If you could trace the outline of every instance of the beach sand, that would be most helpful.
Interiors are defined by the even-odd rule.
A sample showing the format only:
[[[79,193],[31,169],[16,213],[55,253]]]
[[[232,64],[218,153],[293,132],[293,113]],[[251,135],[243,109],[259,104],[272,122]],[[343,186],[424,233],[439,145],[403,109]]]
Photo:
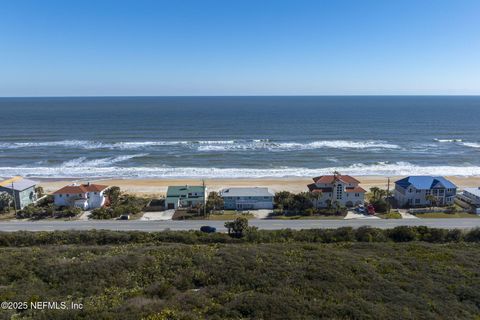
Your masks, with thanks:
[[[225,188],[232,187],[266,187],[274,192],[283,191],[298,192],[307,191],[307,184],[312,183],[312,178],[256,178],[254,179],[205,179],[205,183],[210,191],[218,191]],[[139,195],[160,196],[164,196],[168,186],[175,185],[201,185],[203,180],[195,179],[108,179],[104,180],[90,180],[90,182],[112,186],[119,186],[122,191]],[[360,185],[367,190],[372,187],[375,186],[385,189],[387,188],[387,177],[381,176],[358,176],[357,179],[361,182]],[[71,181],[73,180],[43,179],[40,184],[48,194],[68,184],[77,183],[84,183],[89,181],[81,180]],[[474,177],[447,177],[461,189],[465,187],[476,187],[480,186],[480,176]],[[394,189],[394,181],[403,177],[390,177],[390,190]]]

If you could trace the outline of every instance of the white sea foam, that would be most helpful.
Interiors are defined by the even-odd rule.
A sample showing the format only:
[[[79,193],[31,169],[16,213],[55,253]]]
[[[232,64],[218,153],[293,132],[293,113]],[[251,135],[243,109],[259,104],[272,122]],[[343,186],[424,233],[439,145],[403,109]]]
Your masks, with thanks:
[[[0,176],[21,175],[35,177],[54,177],[58,178],[75,177],[111,177],[134,178],[257,178],[268,177],[272,178],[287,177],[310,177],[325,174],[330,174],[335,170],[348,174],[360,176],[369,175],[400,176],[407,175],[442,175],[465,176],[480,176],[480,166],[418,166],[407,162],[366,164],[357,164],[341,167],[328,167],[315,169],[298,167],[260,168],[206,168],[184,167],[128,167],[104,166],[105,162],[96,163],[96,167],[82,160],[78,166],[70,167],[64,165],[57,167],[0,167]]]
[[[460,139],[439,139],[435,138],[434,140],[438,142],[444,143],[449,142],[461,142],[464,140]]]
[[[480,148],[480,143],[470,142],[465,142],[463,143],[462,144],[462,145],[473,148]]]
[[[280,151],[312,150],[325,148],[338,149],[397,149],[401,148],[397,145],[380,141],[359,141],[337,140],[333,140],[317,141],[305,143],[293,142],[273,142],[269,140],[253,140],[251,141],[238,141],[233,143],[223,144],[208,144],[199,146],[197,151],[232,151],[255,150]]]
[[[69,168],[73,168],[77,167],[82,168],[87,168],[106,167],[111,166],[117,163],[129,160],[135,158],[147,156],[149,154],[136,154],[132,155],[124,155],[115,157],[111,157],[95,159],[87,160],[87,157],[81,157],[64,162],[60,167]]]
[[[109,143],[85,140],[71,140],[44,142],[30,142],[0,143],[0,148],[10,149],[43,147],[60,147],[76,149],[117,149],[121,150],[142,149],[158,146],[182,146],[200,150],[201,151],[223,151],[257,149],[276,150],[300,150],[325,148],[348,149],[396,149],[401,148],[397,145],[381,141],[364,141],[332,140],[316,141],[303,143],[297,142],[273,142],[268,139],[254,139],[252,140],[211,140],[189,141],[132,141]]]

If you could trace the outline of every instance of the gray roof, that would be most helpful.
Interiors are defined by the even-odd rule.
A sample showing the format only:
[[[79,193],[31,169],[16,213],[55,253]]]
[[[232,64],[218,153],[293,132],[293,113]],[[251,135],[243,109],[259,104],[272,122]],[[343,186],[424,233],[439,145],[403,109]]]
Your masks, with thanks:
[[[17,191],[22,191],[36,185],[37,183],[35,181],[19,177],[16,177],[9,179],[0,182],[0,187],[2,187],[8,189],[12,189],[12,181],[13,183],[13,189]]]
[[[221,191],[220,194],[223,197],[243,197],[247,196],[254,197],[273,197],[273,194],[269,192],[268,188],[260,187],[234,187],[232,188],[228,188]]]
[[[476,196],[480,197],[480,187],[476,187],[478,188],[464,188],[464,191],[466,191],[470,193],[475,195]]]

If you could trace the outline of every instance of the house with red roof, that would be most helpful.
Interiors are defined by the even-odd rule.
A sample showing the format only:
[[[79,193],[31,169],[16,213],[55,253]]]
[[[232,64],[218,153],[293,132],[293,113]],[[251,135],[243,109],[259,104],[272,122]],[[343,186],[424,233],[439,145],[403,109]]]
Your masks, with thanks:
[[[308,185],[309,191],[318,196],[315,202],[317,208],[325,208],[332,204],[338,203],[342,206],[351,207],[362,204],[364,203],[366,190],[359,186],[360,181],[348,175],[335,174],[333,175],[326,175],[313,178],[314,183]]]
[[[77,207],[83,210],[92,210],[104,206],[107,199],[105,192],[109,187],[109,186],[88,183],[86,184],[74,184],[66,186],[58,190],[53,193],[54,199],[54,203],[56,206]]]

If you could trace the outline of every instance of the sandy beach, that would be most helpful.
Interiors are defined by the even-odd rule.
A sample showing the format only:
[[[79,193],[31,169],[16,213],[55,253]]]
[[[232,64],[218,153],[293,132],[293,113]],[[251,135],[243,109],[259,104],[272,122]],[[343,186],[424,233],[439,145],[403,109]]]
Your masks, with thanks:
[[[313,182],[311,178],[259,178],[255,179],[204,179],[209,190],[216,191],[229,187],[244,187],[248,186],[267,187],[274,192],[285,190],[292,192],[298,192],[307,191],[307,184]],[[169,185],[201,185],[203,181],[196,179],[105,179],[103,180],[90,180],[90,182],[112,186],[119,186],[125,192],[141,195],[158,196],[164,195]],[[376,186],[385,189],[387,188],[387,177],[381,176],[357,176],[356,178],[361,182],[361,186],[366,189]],[[83,183],[89,181],[83,180],[47,180],[40,181],[40,185],[44,188],[46,192],[52,192],[66,185],[73,183]],[[480,186],[480,175],[473,177],[447,177],[461,189],[465,187],[473,187]],[[390,189],[394,188],[394,181],[403,177],[390,177]]]

